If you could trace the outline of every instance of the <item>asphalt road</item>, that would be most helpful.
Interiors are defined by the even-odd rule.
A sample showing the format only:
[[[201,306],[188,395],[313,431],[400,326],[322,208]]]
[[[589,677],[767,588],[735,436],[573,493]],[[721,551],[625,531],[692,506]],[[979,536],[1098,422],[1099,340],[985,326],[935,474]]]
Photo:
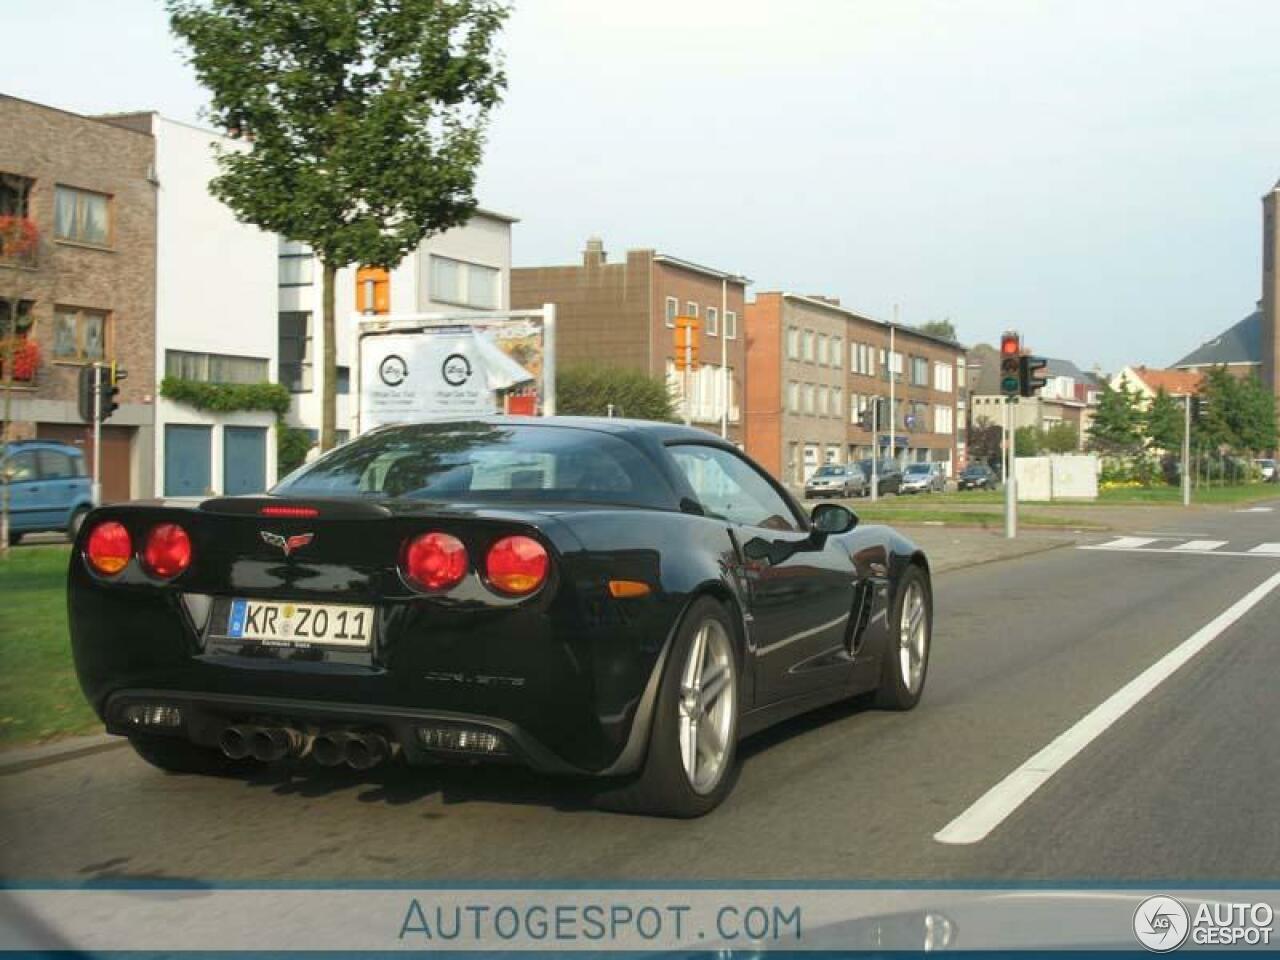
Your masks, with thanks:
[[[937,579],[935,647],[924,702],[913,714],[889,714],[850,705],[804,717],[749,741],[738,787],[722,809],[699,821],[679,822],[612,815],[590,809],[579,785],[510,770],[391,771],[375,775],[308,771],[238,781],[165,776],[120,749],[0,776],[0,875],[30,881],[105,878],[387,880],[1023,880],[1280,881],[1280,823],[1274,815],[1280,772],[1273,734],[1280,721],[1280,585],[1083,748],[981,840],[964,846],[939,843],[933,836],[1031,757],[1156,662],[1280,571],[1280,557],[1255,548],[1280,542],[1280,502],[1269,512],[1198,512],[1186,519],[1171,509],[1159,526],[1091,538],[1113,549],[1063,549],[941,574]]]

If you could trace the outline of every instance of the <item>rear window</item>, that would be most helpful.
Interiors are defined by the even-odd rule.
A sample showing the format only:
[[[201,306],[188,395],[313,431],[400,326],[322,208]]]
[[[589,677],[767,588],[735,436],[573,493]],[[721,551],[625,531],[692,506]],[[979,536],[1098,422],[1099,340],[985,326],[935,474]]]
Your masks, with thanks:
[[[280,494],[442,501],[551,502],[591,502],[669,508],[675,496],[656,466],[631,443],[593,430],[531,425],[503,425],[479,423],[451,423],[399,426],[373,432],[341,446],[282,481],[273,492]]]

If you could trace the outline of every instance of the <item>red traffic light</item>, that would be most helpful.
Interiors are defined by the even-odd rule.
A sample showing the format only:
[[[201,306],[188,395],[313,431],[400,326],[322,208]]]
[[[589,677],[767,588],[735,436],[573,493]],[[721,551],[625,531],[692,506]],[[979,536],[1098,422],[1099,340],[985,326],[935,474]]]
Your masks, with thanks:
[[[1021,351],[1019,335],[1015,333],[1004,333],[1001,339],[1001,353],[1003,357],[1015,356],[1019,355]]]

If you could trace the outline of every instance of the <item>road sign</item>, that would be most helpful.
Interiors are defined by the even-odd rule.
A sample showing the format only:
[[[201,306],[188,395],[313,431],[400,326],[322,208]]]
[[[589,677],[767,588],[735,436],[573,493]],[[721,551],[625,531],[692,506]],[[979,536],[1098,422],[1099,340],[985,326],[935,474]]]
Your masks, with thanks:
[[[675,333],[674,354],[675,366],[677,370],[696,370],[699,365],[699,333],[701,326],[700,321],[696,317],[684,316],[677,316],[675,320]]]

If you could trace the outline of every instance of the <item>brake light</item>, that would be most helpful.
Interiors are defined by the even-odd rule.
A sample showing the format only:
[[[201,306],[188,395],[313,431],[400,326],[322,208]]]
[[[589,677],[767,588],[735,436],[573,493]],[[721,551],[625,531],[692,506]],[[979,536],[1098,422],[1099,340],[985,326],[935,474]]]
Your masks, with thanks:
[[[549,563],[547,551],[537,540],[524,536],[509,536],[499,540],[491,546],[486,559],[486,575],[491,585],[499,592],[510,595],[526,595],[538,589],[546,579]]]
[[[190,565],[192,557],[192,547],[188,534],[179,524],[165,523],[154,526],[148,535],[142,555],[142,562],[146,571],[153,576],[164,579],[170,579],[184,572]]]
[[[404,549],[401,566],[405,577],[415,586],[430,590],[448,589],[461,582],[468,570],[468,556],[464,544],[454,536],[440,532],[431,532],[420,535],[408,542]]]
[[[132,544],[128,531],[121,523],[114,521],[106,521],[94,527],[89,536],[85,550],[85,556],[90,566],[98,573],[109,576],[117,574],[127,566],[132,553]]]
[[[263,507],[258,511],[261,516],[277,518],[297,518],[301,519],[318,517],[319,513],[318,508],[307,506],[295,506],[269,505]]]

